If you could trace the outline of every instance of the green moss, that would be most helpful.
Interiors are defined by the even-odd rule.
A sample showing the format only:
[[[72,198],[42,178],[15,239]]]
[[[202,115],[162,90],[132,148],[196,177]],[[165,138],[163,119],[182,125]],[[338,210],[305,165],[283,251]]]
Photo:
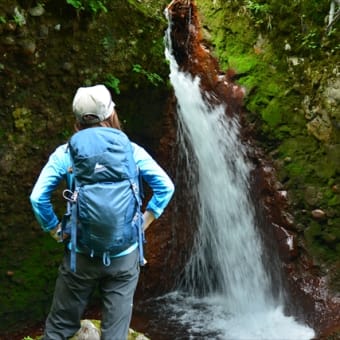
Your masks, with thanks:
[[[287,165],[286,168],[291,176],[294,177],[301,177],[301,176],[305,177],[309,175],[311,171],[310,169],[306,169],[303,162],[299,161],[295,161],[290,164]]]
[[[30,130],[32,126],[32,114],[30,109],[23,107],[21,108],[16,108],[13,112],[12,114],[14,119],[14,123],[16,128],[19,132],[24,133]]]
[[[315,222],[312,222],[309,227],[305,229],[305,237],[307,242],[312,243],[313,243],[313,240],[321,236],[322,232],[321,225]]]
[[[328,201],[328,206],[332,207],[339,206],[340,209],[340,195],[338,194],[334,194]]]
[[[63,250],[62,245],[58,244],[46,234],[41,237],[32,239],[26,234],[24,248],[16,247],[17,251],[12,253],[12,257],[7,262],[0,265],[1,272],[7,273],[6,278],[1,281],[2,290],[10,292],[10,294],[1,294],[0,299],[0,304],[2,307],[0,314],[0,330],[8,330],[9,327],[14,330],[21,325],[16,322],[21,319],[40,320],[44,318],[49,308],[51,301],[54,288],[58,265],[61,261]],[[29,249],[29,256],[24,255]],[[12,249],[16,249],[14,245]]]
[[[127,2],[137,10],[141,12],[145,17],[149,17],[153,19],[158,18],[161,20],[165,21],[165,17],[163,14],[163,12],[168,2],[167,0],[146,0],[142,1],[136,0],[128,0]]]
[[[339,205],[339,194],[334,193],[329,183],[334,183],[334,178],[331,182],[329,179],[335,174],[335,168],[329,163],[325,163],[323,158],[324,148],[315,140],[310,138],[310,136],[298,136],[294,138],[286,138],[278,148],[279,152],[279,157],[285,159],[290,159],[285,166],[279,170],[280,177],[286,184],[294,194],[295,199],[299,201],[304,207],[308,206],[301,201],[309,201],[311,196],[306,197],[298,191],[307,188],[318,188],[319,195],[313,193],[313,196],[319,197],[318,204],[320,208],[327,209],[331,207],[335,207]]]
[[[321,225],[314,221],[312,221],[307,229],[306,228],[304,233],[307,245],[310,250],[312,254],[316,258],[321,258],[326,261],[330,261],[333,262],[337,260],[340,253],[340,247],[337,246],[336,241],[338,240],[336,235],[323,230]]]
[[[290,157],[295,158],[298,156],[307,159],[309,154],[312,154],[318,150],[319,146],[316,140],[313,139],[308,136],[296,136],[298,137],[285,139],[278,148],[279,154],[282,158]]]
[[[335,175],[337,171],[338,168],[333,164],[330,162],[326,162],[326,160],[325,158],[321,156],[319,159],[315,158],[312,159],[314,160],[313,167],[314,171],[317,176],[324,179],[329,178]]]
[[[277,98],[275,98],[270,101],[266,107],[262,112],[262,117],[265,122],[271,127],[274,127],[278,125],[282,122],[282,113],[280,100]]]
[[[248,54],[239,54],[235,55],[230,55],[228,59],[229,67],[233,69],[239,74],[246,74],[250,72],[256,68],[258,66],[259,62],[258,58],[254,55]]]

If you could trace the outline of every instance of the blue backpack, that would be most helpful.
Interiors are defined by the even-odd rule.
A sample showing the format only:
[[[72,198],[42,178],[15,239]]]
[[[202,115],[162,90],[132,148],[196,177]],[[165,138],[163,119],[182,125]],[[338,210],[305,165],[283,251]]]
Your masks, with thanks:
[[[139,247],[140,264],[143,265],[143,244],[144,240],[143,225],[143,215],[141,211],[142,200],[141,183],[139,172],[133,157],[133,151],[131,143],[127,136],[120,130],[104,127],[94,127],[82,130],[74,134],[69,141],[69,151],[71,156],[73,181],[73,190],[64,190],[64,196],[68,201],[68,206],[65,218],[66,223],[62,223],[63,231],[71,234],[71,270],[76,271],[76,251],[86,253],[91,256],[102,257],[104,265],[110,265],[111,256],[118,254],[125,250],[137,242]]]

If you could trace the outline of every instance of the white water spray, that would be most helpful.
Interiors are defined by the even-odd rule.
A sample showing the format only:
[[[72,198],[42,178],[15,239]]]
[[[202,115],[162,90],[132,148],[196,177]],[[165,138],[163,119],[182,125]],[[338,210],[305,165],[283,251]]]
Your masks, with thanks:
[[[204,100],[200,87],[200,80],[180,71],[171,51],[171,46],[166,47],[166,56],[170,63],[170,78],[178,102],[179,140],[187,142],[181,144],[183,154],[187,154],[188,164],[196,167],[187,171],[195,173],[195,185],[192,189],[197,203],[197,231],[192,254],[185,271],[186,293],[189,293],[189,298],[178,292],[170,295],[168,303],[181,316],[178,320],[190,327],[213,334],[219,339],[311,339],[314,334],[313,330],[297,323],[293,318],[284,316],[282,304],[272,293],[271,281],[262,260],[263,245],[255,227],[254,209],[249,198],[249,175],[251,169],[245,154],[245,147],[239,140],[239,124],[237,118],[231,118],[225,115],[225,107],[221,105],[212,106]],[[167,43],[170,43],[170,32],[167,32]],[[186,146],[188,142],[190,146],[191,156]]]

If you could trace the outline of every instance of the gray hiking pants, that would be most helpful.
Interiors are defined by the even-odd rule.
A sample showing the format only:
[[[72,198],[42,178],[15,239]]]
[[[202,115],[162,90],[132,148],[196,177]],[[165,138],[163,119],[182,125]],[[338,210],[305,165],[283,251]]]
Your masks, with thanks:
[[[46,321],[45,327],[44,340],[65,340],[71,337],[77,332],[80,327],[80,321],[89,299],[96,286],[98,286],[101,292],[103,305],[102,312],[102,331],[101,340],[126,340],[131,319],[132,311],[133,297],[139,276],[138,250],[136,249],[130,254],[120,257],[111,259],[111,266],[104,266],[101,258],[92,258],[86,255],[81,254],[77,254],[77,268],[76,273],[71,272],[70,267],[70,255],[68,251],[64,257],[63,262],[60,266],[51,309]]]

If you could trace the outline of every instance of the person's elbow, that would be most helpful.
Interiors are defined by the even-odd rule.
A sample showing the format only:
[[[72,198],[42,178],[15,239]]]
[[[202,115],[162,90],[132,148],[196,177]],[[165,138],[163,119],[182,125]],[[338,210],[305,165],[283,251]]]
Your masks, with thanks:
[[[29,197],[29,200],[34,211],[38,211],[39,210],[46,204],[48,200],[44,199],[44,195],[43,197],[37,190],[33,190]]]
[[[169,179],[166,184],[166,185],[163,189],[162,197],[163,199],[163,205],[166,207],[169,203],[171,200],[173,196],[175,191],[175,187],[173,182]]]
[[[30,200],[31,205],[33,208],[38,206],[39,202],[39,198],[34,192],[34,191],[30,194],[29,198],[29,202]]]
[[[174,194],[175,190],[175,186],[173,182],[169,179],[167,183],[166,190],[167,194],[165,195],[169,198],[169,202],[170,200]]]
[[[50,208],[48,204],[48,201],[44,201],[41,196],[42,195],[36,195],[33,191],[32,193],[29,197],[29,200],[31,204],[34,215],[36,217],[37,221],[41,227],[44,231],[49,231],[54,228],[57,223],[58,223],[58,220],[54,213],[50,211]]]

